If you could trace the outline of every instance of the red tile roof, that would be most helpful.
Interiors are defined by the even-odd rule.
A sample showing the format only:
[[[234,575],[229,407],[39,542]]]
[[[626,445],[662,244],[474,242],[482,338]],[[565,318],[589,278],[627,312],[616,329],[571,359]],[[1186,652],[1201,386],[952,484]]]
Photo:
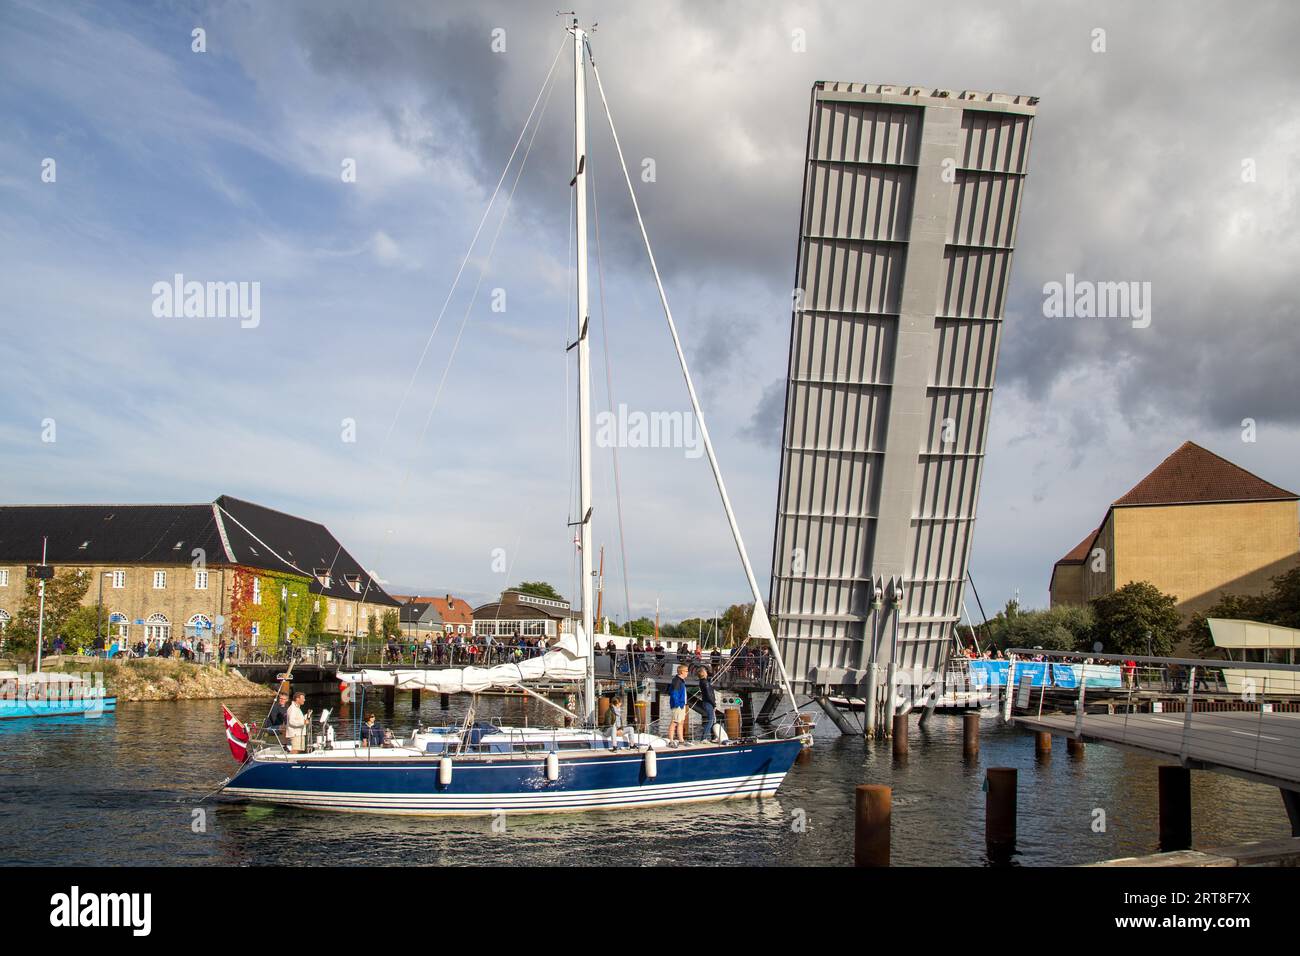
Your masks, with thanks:
[[[473,608],[465,600],[449,595],[438,596],[402,595],[395,595],[403,604],[418,603],[426,603],[431,604],[441,617],[444,623],[470,625],[473,621]]]
[[[1063,557],[1056,562],[1057,565],[1064,564],[1082,564],[1089,552],[1090,545],[1100,530],[1100,527],[1093,530]]]
[[[1183,444],[1128,492],[1114,502],[1114,507],[1197,503],[1295,500],[1300,497],[1266,481],[1190,441]]]

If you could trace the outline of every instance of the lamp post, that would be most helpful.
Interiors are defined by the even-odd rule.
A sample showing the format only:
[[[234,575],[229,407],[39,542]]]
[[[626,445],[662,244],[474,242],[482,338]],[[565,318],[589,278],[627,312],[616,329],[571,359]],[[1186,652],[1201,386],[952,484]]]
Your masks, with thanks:
[[[111,576],[112,572],[102,572],[98,581],[97,614],[97,644],[103,639],[102,624],[103,602],[102,604],[103,584],[104,579]]]

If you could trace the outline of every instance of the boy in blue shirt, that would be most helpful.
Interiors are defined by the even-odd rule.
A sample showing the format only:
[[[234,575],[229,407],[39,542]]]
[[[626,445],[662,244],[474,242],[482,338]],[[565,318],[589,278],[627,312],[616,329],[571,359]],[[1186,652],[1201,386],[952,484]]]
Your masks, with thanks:
[[[675,748],[679,740],[685,745],[684,730],[685,726],[687,697],[686,678],[688,671],[687,665],[679,664],[670,686],[669,699],[670,707],[670,722],[668,734],[669,746]]]

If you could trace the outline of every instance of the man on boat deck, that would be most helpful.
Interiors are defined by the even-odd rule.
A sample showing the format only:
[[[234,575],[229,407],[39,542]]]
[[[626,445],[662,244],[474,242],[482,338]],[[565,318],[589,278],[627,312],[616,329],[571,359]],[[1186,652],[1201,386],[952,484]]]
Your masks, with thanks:
[[[686,706],[687,696],[686,687],[687,665],[679,664],[670,686],[670,721],[668,737],[670,747],[675,748],[679,740],[685,745],[684,731],[686,716]]]
[[[283,734],[289,703],[289,697],[287,693],[281,692],[272,706],[267,718],[264,729],[268,731],[274,731],[278,734]]]
[[[305,748],[305,740],[307,719],[301,707],[305,702],[305,695],[300,692],[294,695],[292,704],[288,708],[286,714],[286,722],[290,751],[295,753],[302,752]]]

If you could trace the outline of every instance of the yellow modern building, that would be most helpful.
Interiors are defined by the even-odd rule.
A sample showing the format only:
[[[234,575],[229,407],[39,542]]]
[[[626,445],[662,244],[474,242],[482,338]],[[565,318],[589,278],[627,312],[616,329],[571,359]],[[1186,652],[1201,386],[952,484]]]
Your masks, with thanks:
[[[1192,442],[1186,442],[1109,508],[1102,523],[1054,565],[1049,589],[1051,605],[1082,604],[1132,581],[1147,581],[1176,598],[1184,618],[1217,603],[1222,593],[1257,594],[1269,589],[1271,578],[1300,565],[1300,496],[1272,484]]]

